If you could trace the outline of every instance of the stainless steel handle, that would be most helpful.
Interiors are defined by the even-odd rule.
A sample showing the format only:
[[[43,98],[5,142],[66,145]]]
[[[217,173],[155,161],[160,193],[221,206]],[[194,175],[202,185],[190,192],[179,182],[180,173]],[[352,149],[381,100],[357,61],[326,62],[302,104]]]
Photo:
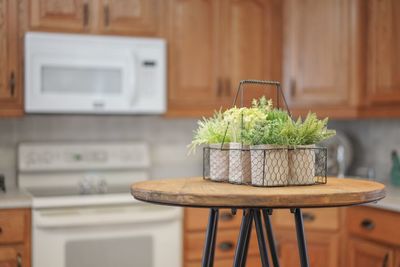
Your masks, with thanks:
[[[22,257],[20,253],[18,253],[17,256],[17,267],[22,267]]]
[[[107,28],[109,25],[110,17],[110,13],[109,6],[107,3],[104,7],[104,24]]]
[[[311,213],[304,212],[302,215],[304,221],[306,222],[310,222],[315,221],[315,215]]]
[[[382,267],[387,267],[388,263],[389,254],[387,253],[384,258],[382,263]]]
[[[222,251],[229,251],[233,249],[234,248],[234,244],[232,242],[228,241],[223,241],[225,242],[222,242],[218,244],[218,248]]]
[[[16,85],[15,74],[13,70],[10,75],[9,83],[9,87],[10,95],[13,96],[14,96],[15,92],[15,87]]]
[[[370,219],[365,219],[361,221],[360,226],[364,229],[370,231],[374,229],[375,227],[375,223]]]
[[[84,3],[83,8],[83,22],[84,26],[88,26],[89,22],[89,5],[86,1],[86,3]]]

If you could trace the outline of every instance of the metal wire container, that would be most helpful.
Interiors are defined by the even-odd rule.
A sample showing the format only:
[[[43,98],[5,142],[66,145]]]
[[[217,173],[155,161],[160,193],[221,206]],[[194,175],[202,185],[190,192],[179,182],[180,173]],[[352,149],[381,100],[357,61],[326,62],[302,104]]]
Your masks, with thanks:
[[[287,146],[265,145],[247,146],[240,143],[226,143],[222,142],[222,144],[213,144],[203,148],[203,178],[209,180],[219,182],[227,182],[235,184],[241,184],[266,187],[304,185],[325,184],[327,181],[327,149],[322,147],[317,147],[313,145],[292,147]],[[277,92],[277,105],[279,108],[279,95],[281,95],[289,115],[291,116],[279,82],[268,81],[245,80],[240,82],[233,105],[235,105],[239,95],[241,92],[241,106],[243,106],[243,100],[244,84],[275,85]]]

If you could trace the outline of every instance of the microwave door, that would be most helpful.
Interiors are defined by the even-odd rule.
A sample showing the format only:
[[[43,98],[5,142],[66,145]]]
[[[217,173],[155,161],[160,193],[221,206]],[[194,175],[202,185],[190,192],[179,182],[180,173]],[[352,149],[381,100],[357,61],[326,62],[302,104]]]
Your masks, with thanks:
[[[29,99],[33,99],[35,104],[27,107],[33,111],[42,112],[71,113],[88,113],[119,112],[126,109],[130,105],[129,100],[133,91],[132,85],[134,80],[132,58],[123,53],[118,55],[109,54],[103,58],[86,56],[81,58],[61,57],[50,57],[46,58],[42,56],[40,61],[35,62],[34,71],[39,72],[33,74],[33,90],[29,90],[27,93],[34,95]]]

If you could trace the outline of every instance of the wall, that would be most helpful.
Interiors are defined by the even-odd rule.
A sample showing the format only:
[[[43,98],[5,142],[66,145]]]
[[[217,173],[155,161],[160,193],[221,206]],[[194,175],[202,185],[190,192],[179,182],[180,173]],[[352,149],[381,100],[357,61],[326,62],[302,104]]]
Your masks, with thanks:
[[[75,116],[53,115],[30,115],[19,119],[0,119],[0,173],[6,174],[6,186],[10,188],[16,186],[16,157],[15,148],[19,142],[28,141],[83,141],[87,140],[94,141],[115,140],[119,141],[128,140],[142,140],[149,143],[151,151],[152,165],[151,174],[152,178],[175,177],[202,175],[201,150],[196,155],[188,156],[186,145],[190,143],[193,131],[196,127],[196,120],[190,119],[167,119],[157,116]]]
[[[391,164],[391,150],[397,150],[400,154],[400,119],[371,119],[368,120],[332,121],[329,126],[337,130],[342,131],[349,136],[353,144],[355,157],[354,156],[353,166],[350,171],[353,175],[360,167],[369,167],[374,169],[376,174],[376,179],[380,181],[385,181],[389,179]]]
[[[202,166],[201,159],[201,150],[196,155],[188,157],[186,145],[191,141],[193,131],[196,127],[196,119],[167,119],[157,116],[75,116],[53,115],[30,115],[19,119],[0,119],[0,173],[6,174],[6,186],[11,187],[16,185],[15,173],[16,165],[16,157],[15,148],[18,143],[24,141],[83,141],[88,140],[92,141],[113,140],[144,140],[150,144],[153,164],[151,174],[153,178],[190,176],[201,175]],[[390,154],[393,149],[400,151],[400,120],[354,120],[350,121],[330,121],[330,127],[340,130],[349,135],[354,144],[356,157],[351,172],[354,173],[360,167],[374,167],[378,181],[386,180],[389,175],[391,165]]]

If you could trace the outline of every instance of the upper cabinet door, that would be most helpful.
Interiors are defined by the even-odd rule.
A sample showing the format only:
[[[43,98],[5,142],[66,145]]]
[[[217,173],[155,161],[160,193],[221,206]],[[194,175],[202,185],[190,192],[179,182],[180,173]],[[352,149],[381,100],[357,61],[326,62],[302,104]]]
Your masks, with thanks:
[[[101,0],[100,2],[99,23],[98,30],[103,33],[120,34],[126,34],[131,35],[135,34],[146,35],[154,35],[157,33],[160,19],[160,5],[163,1],[151,0]]]
[[[171,0],[168,9],[168,13],[169,27],[168,31],[169,55],[169,112],[173,115],[179,115],[181,112],[187,116],[194,115],[203,115],[204,110],[209,113],[215,107],[216,99],[222,95],[222,77],[219,76],[221,66],[219,58],[220,45],[218,31],[219,25],[220,1],[210,0]]]
[[[367,58],[367,89],[369,102],[373,104],[400,103],[400,1],[396,0],[379,0],[381,1],[368,0],[367,25],[367,45],[368,49]]]
[[[225,80],[224,89],[226,96],[233,100],[240,80],[248,79],[281,81],[281,19],[282,11],[280,1],[270,0],[225,0],[227,6],[223,9],[225,13],[223,26],[224,40],[224,52],[223,57],[225,64]],[[265,94],[269,98],[274,96],[275,87],[269,87],[259,86],[246,86],[243,99],[244,105],[248,106],[253,98],[257,98]]]
[[[54,31],[83,32],[88,31],[91,20],[90,8],[92,8],[89,4],[88,0],[30,0],[30,25],[33,30]]]
[[[19,16],[26,17],[26,7],[24,1],[6,0],[0,0],[0,116],[13,116],[22,115],[23,112],[22,107],[22,55],[23,51],[22,46],[22,31]]]
[[[350,94],[349,86],[351,73],[349,68],[350,44],[351,13],[350,7],[352,1],[344,0],[284,0],[284,80],[290,104],[294,107],[301,107],[336,106],[346,104]]]

